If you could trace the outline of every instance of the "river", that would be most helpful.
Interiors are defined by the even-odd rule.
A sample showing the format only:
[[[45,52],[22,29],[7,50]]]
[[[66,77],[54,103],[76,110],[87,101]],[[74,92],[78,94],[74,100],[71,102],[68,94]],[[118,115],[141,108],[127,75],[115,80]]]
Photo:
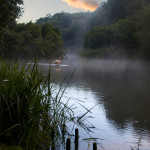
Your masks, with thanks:
[[[79,150],[88,150],[92,149],[92,142],[95,141],[98,143],[98,149],[107,150],[130,150],[132,149],[137,150],[138,148],[141,150],[150,150],[150,68],[150,62],[142,62],[138,60],[132,60],[120,59],[116,60],[100,59],[83,59],[75,55],[68,54],[64,60],[61,67],[52,66],[52,72],[53,84],[58,87],[63,81],[64,78],[70,76],[76,67],[75,72],[69,83],[62,100],[70,99],[70,105],[74,104],[77,108],[73,111],[75,111],[76,115],[83,115],[86,111],[85,107],[89,109],[95,106],[91,111],[92,113],[87,113],[87,120],[95,127],[92,133],[88,133],[81,129],[79,131],[80,136],[79,141]],[[43,65],[43,70],[47,70],[49,66]],[[92,116],[95,118],[88,118],[88,116]],[[91,138],[97,138],[94,140]]]

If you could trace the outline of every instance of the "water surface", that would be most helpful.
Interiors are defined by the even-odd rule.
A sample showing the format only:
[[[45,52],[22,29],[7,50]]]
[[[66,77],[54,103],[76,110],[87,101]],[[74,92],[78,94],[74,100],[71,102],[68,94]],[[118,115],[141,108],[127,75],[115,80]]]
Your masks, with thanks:
[[[93,140],[82,140],[88,138],[99,138],[95,141],[98,143],[98,149],[113,150],[127,150],[131,149],[150,150],[150,77],[150,69],[149,71],[150,63],[148,62],[143,62],[136,60],[112,60],[96,59],[98,60],[90,59],[82,59],[74,55],[67,55],[68,59],[63,60],[63,66],[52,66],[53,85],[57,86],[60,85],[65,77],[69,77],[76,67],[74,75],[69,83],[64,95],[63,100],[70,99],[70,105],[73,104],[77,106],[75,111],[77,115],[82,115],[87,111],[78,103],[80,103],[85,107],[89,109],[94,106],[95,106],[92,110],[92,114],[88,114],[87,116],[94,116],[94,118],[90,118],[87,120],[97,128],[93,129],[93,133],[87,134],[84,130],[80,130],[80,140],[79,149],[81,150],[92,149],[92,144]],[[43,64],[43,70],[46,71],[49,67]]]

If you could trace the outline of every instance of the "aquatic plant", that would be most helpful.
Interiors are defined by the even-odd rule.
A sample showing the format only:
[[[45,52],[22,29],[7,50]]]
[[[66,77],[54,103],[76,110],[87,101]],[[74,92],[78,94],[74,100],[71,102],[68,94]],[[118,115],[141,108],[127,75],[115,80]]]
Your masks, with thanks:
[[[38,150],[51,148],[53,148],[53,150],[55,145],[60,146],[63,142],[62,126],[66,124],[67,122],[71,121],[73,122],[75,118],[72,108],[68,106],[68,101],[65,103],[61,102],[61,99],[67,85],[67,83],[63,90],[61,86],[60,88],[55,96],[56,97],[52,96],[53,90],[54,90],[50,80],[50,69],[46,76],[39,68],[36,61],[32,64],[28,65],[25,63],[20,63],[16,61],[14,62],[8,62],[1,60],[0,65],[0,143],[8,145],[13,145],[20,146],[24,149],[34,149]]]

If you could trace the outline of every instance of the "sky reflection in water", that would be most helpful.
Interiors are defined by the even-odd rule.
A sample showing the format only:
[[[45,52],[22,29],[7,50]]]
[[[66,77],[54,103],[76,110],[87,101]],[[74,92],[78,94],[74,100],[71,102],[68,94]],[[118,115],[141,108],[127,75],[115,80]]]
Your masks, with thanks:
[[[60,79],[53,83],[57,86],[61,83],[65,76],[69,76],[73,71],[76,67],[76,71],[67,88],[64,97],[63,95],[63,100],[71,98],[70,104],[74,104],[78,107],[75,111],[77,115],[81,115],[87,111],[78,104],[79,100],[83,101],[82,105],[89,109],[90,108],[95,105],[97,105],[92,111],[93,118],[88,120],[96,127],[93,133],[88,134],[82,130],[80,130],[80,142],[79,149],[92,149],[92,145],[88,146],[88,142],[83,141],[82,139],[91,137],[96,138],[100,138],[96,141],[101,144],[97,146],[102,149],[111,150],[119,150],[136,149],[140,143],[140,150],[146,150],[150,149],[150,112],[149,108],[150,104],[150,97],[149,93],[150,89],[150,81],[149,77],[150,73],[149,69],[149,64],[138,61],[133,61],[121,60],[117,61],[99,60],[83,60],[79,59],[78,61],[74,60],[67,60],[62,63],[65,65],[70,65],[65,67],[61,67],[61,70],[57,71],[53,68],[52,75],[55,79]],[[106,101],[103,100],[108,97],[111,97]],[[46,71],[46,67],[42,69]]]

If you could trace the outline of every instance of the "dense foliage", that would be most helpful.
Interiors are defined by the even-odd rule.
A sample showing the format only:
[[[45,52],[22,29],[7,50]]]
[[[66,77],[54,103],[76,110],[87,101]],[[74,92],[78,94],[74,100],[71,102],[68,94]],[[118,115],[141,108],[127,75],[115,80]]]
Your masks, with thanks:
[[[146,9],[144,9],[140,12],[138,17],[139,21],[138,24],[139,22],[139,29],[138,34],[139,40],[141,47],[141,52],[140,50],[141,55],[147,58],[150,58],[150,40],[149,42],[150,36],[150,18],[149,20],[150,16],[150,3],[149,5],[144,8]]]
[[[111,44],[112,36],[112,32],[109,28],[95,27],[93,28],[87,33],[85,37],[85,41],[84,44],[85,48],[89,48],[93,49],[98,48],[104,46],[110,45]]]
[[[103,3],[94,13],[93,11],[93,16],[91,22],[92,26],[107,26],[115,23],[121,19],[125,19],[128,18],[138,11],[142,9],[143,9],[143,7],[150,3],[149,0],[108,0],[108,1]]]
[[[20,16],[22,12],[22,8],[19,6],[24,3],[23,2],[22,0],[0,0],[0,41],[2,40],[2,36],[4,32],[4,31],[8,26],[10,27],[14,26],[12,25],[15,24],[15,19]]]
[[[21,14],[21,9],[19,6],[23,2],[20,0],[14,2],[8,4],[12,5],[9,7],[4,4],[4,0],[1,6],[2,8],[2,12],[0,16],[2,22],[0,22],[0,36],[4,35],[3,38],[3,44],[4,48],[0,51],[1,55],[7,57],[14,56],[12,57],[21,56],[31,57],[35,56],[44,55],[48,57],[57,57],[62,55],[62,40],[63,40],[64,45],[64,49],[71,50],[73,49],[76,50],[85,48],[84,53],[88,53],[95,54],[95,57],[100,56],[100,52],[100,51],[105,52],[105,50],[110,53],[107,49],[110,47],[112,50],[118,46],[120,53],[125,53],[130,57],[137,56],[146,58],[150,58],[150,51],[149,53],[150,46],[149,42],[150,24],[149,18],[150,14],[150,0],[108,0],[107,2],[103,2],[99,8],[95,12],[77,13],[71,14],[63,12],[57,13],[52,16],[49,13],[46,17],[38,19],[35,24],[31,23],[23,24],[19,24],[14,28],[13,22],[15,18]],[[5,32],[5,34],[2,34],[6,26],[10,27]],[[11,13],[6,13],[8,12],[3,9],[8,7]],[[61,33],[63,38],[61,40]],[[89,52],[93,50],[95,52]],[[96,51],[99,52],[97,55]],[[59,32],[58,27],[60,30]]]
[[[0,6],[0,53],[1,57],[7,58],[26,57],[31,58],[40,57],[44,56],[49,58],[62,56],[61,55],[63,54],[62,48],[63,42],[62,43],[61,33],[58,28],[51,25],[49,23],[40,25],[35,24],[31,22],[30,22],[26,24],[17,24],[15,19],[20,17],[23,11],[24,10],[20,7],[23,3],[23,0],[0,0],[1,5]]]
[[[103,56],[99,54],[101,53],[98,49],[104,49],[102,50],[101,51],[103,52],[109,48],[110,47],[113,51],[113,46],[116,47],[120,47],[119,53],[123,53],[125,52],[128,56],[132,57],[135,56],[147,58],[149,59],[150,57],[150,50],[149,52],[150,46],[149,42],[150,28],[150,23],[149,19],[150,15],[150,2],[146,0],[141,1],[137,0],[132,1],[124,0],[107,0],[109,1],[105,3],[95,12],[95,16],[92,18],[93,24],[92,23],[93,28],[85,35],[84,43],[84,47],[89,51],[85,50],[84,55],[86,54],[89,56],[87,53],[94,50],[95,51],[95,57],[98,56]],[[98,53],[96,53],[97,50]]]
[[[81,48],[83,43],[84,35],[88,30],[90,28],[89,23],[90,20],[89,19],[91,15],[89,12],[85,13],[77,13],[71,14],[63,12],[59,13],[57,13],[52,16],[51,15],[47,15],[47,16],[43,18],[39,18],[36,22],[38,24],[42,24],[46,22],[50,22],[53,25],[59,27],[62,33],[62,38],[64,42],[64,48],[67,49],[74,49],[76,50]]]
[[[119,48],[116,50],[120,53],[128,55],[130,57],[137,56],[139,57],[150,58],[150,53],[149,51],[150,47],[149,42],[150,24],[149,18],[150,14],[150,1],[148,0],[108,0],[107,2],[103,2],[99,8],[95,11],[91,13],[87,12],[88,13],[79,13],[71,14],[63,12],[62,13],[58,13],[52,16],[48,14],[46,17],[38,19],[36,22],[38,24],[42,24],[46,22],[49,22],[55,26],[59,27],[62,32],[62,35],[64,43],[64,48],[67,49],[76,49],[74,50],[81,49],[83,45],[85,49],[83,54],[88,54],[88,56],[92,53],[92,57],[103,56],[104,53],[111,53],[111,50],[108,50],[109,46],[114,52],[114,48]],[[100,52],[103,52],[101,56]]]
[[[4,47],[1,51],[1,54],[6,58],[26,57],[29,58],[40,57],[47,57],[49,58],[61,56],[63,52],[62,51],[62,47],[63,43],[61,37],[61,33],[57,27],[55,27],[48,23],[42,24],[41,26],[33,23],[31,22],[30,22],[26,24],[17,24],[11,31],[10,29],[5,32],[3,37]]]

